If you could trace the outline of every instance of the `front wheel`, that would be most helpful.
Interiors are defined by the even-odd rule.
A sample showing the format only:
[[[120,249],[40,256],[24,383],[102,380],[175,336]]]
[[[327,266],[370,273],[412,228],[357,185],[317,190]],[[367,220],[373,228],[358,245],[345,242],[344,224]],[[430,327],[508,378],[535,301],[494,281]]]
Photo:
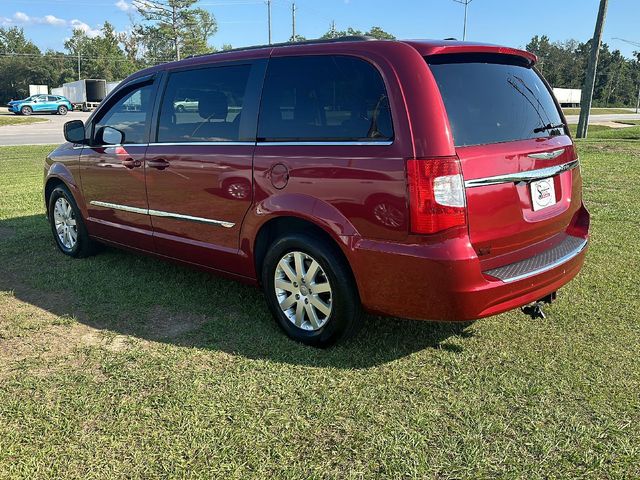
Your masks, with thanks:
[[[268,305],[273,315],[282,329],[293,339],[309,345],[325,347],[354,335],[360,326],[361,320],[361,308],[359,296],[352,273],[337,247],[305,234],[291,234],[277,240],[269,249],[263,263],[262,282]]]
[[[22,115],[28,116],[32,114],[33,112],[32,108],[28,106],[23,106],[20,111]]]
[[[68,108],[65,106],[59,106],[57,110],[58,115],[63,115],[61,116],[67,115],[68,111]]]
[[[49,219],[53,235],[59,250],[66,255],[77,258],[85,257],[94,253],[96,248],[95,242],[91,240],[88,234],[79,209],[71,193],[64,186],[58,186],[52,191],[49,201]]]

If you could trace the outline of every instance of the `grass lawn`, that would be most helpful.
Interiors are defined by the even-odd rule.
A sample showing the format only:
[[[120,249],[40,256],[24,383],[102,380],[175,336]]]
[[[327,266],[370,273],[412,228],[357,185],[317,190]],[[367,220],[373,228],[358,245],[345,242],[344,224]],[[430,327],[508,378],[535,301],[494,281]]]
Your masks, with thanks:
[[[44,214],[41,196],[42,162],[50,147],[0,147],[0,477],[5,478],[373,478],[640,478],[640,248],[638,244],[640,192],[640,142],[593,139],[579,143],[586,202],[592,214],[592,240],[585,268],[576,280],[562,289],[546,320],[532,320],[515,311],[464,326],[368,317],[362,334],[347,344],[324,351],[295,344],[278,331],[258,290],[165,262],[112,249],[85,260],[68,259],[56,251]]]
[[[592,108],[590,112],[592,116],[593,115],[618,114],[630,114],[635,112],[627,108]],[[564,115],[580,115],[580,108],[563,108]]]
[[[593,140],[640,140],[640,122],[633,125],[639,125],[639,126],[620,128],[614,128],[603,125],[589,125],[587,133],[587,137],[586,141]],[[569,127],[573,136],[575,137],[577,129],[577,124],[569,124]]]
[[[34,116],[19,116],[6,111],[5,115],[4,111],[0,116],[0,127],[7,125],[34,123],[43,122],[48,120],[45,118]]]

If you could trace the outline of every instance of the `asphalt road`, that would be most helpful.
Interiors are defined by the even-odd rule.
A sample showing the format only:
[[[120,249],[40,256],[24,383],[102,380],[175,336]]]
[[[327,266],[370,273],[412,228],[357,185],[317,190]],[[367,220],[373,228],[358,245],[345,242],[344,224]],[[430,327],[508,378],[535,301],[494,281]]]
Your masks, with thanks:
[[[26,145],[49,144],[60,144],[64,142],[63,129],[64,123],[71,120],[79,119],[84,121],[89,117],[90,113],[86,112],[70,112],[65,116],[44,114],[34,115],[34,117],[43,118],[48,121],[21,125],[8,125],[0,127],[0,145]]]
[[[85,121],[88,117],[90,113],[82,112],[69,112],[67,116],[49,115],[38,115],[47,119],[47,122],[23,125],[10,125],[0,127],[0,145],[25,145],[48,144],[60,144],[64,142],[63,131],[63,124],[68,121],[75,119],[79,119]],[[640,120],[640,114],[630,114],[622,114],[590,115],[590,124],[596,124],[602,122],[609,122],[619,120]],[[569,115],[566,120],[570,123],[578,123],[578,115]]]

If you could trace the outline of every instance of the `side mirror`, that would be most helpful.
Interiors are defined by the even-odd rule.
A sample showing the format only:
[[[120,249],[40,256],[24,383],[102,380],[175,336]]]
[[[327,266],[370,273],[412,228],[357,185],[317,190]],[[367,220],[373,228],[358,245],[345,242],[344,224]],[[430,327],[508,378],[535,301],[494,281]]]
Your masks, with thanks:
[[[64,135],[65,139],[69,142],[78,144],[82,144],[86,142],[85,131],[85,126],[81,120],[75,120],[64,123]]]
[[[102,128],[101,133],[102,144],[107,145],[121,145],[124,141],[124,132],[112,127],[106,126]]]

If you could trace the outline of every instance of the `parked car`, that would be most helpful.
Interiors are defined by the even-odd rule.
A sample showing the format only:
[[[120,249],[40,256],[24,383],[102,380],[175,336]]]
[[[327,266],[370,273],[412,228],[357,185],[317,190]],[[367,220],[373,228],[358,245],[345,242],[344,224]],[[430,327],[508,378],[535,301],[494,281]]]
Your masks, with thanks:
[[[186,112],[184,111],[196,112],[198,109],[198,100],[195,100],[187,98],[186,99],[178,100],[174,102],[174,108],[176,112]]]
[[[66,97],[57,95],[50,95],[40,94],[31,96],[23,100],[11,100],[7,105],[9,111],[15,114],[28,115],[35,113],[53,113],[61,115],[66,115],[68,111],[73,109],[72,105]]]
[[[305,343],[323,347],[355,333],[361,322],[361,311],[418,319],[468,321],[528,305],[538,307],[577,274],[584,262],[590,217],[583,204],[579,160],[562,113],[548,86],[534,66],[537,57],[525,51],[497,46],[451,41],[381,41],[351,37],[336,40],[305,42],[217,53],[153,67],[132,75],[83,123],[77,120],[65,124],[66,143],[46,157],[44,194],[53,236],[60,251],[72,257],[86,257],[101,242],[178,261],[262,287],[270,311],[288,336]],[[187,90],[198,93],[198,113],[178,113],[174,107]]]

